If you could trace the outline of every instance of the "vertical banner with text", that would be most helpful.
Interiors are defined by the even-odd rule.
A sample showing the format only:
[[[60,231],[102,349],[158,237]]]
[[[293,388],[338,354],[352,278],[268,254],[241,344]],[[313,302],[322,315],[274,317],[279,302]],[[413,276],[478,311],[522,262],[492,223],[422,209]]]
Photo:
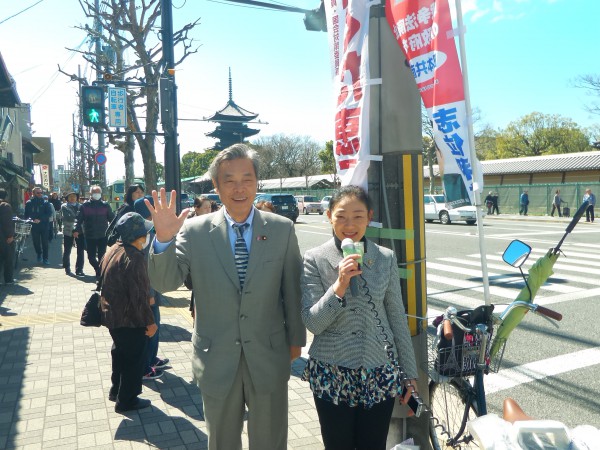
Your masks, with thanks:
[[[370,7],[375,4],[379,4],[380,0],[326,0],[325,5],[329,38],[336,105],[335,126],[335,133],[333,144],[337,172],[342,185],[357,185],[367,189],[368,181],[367,173],[370,161],[369,116],[369,71],[368,48],[369,14]]]
[[[448,0],[386,0],[386,17],[395,37],[406,56],[433,127],[440,173],[442,177],[447,206],[454,208],[475,203],[473,187],[474,182],[472,167],[478,161],[471,161],[466,107],[462,73],[455,43]]]

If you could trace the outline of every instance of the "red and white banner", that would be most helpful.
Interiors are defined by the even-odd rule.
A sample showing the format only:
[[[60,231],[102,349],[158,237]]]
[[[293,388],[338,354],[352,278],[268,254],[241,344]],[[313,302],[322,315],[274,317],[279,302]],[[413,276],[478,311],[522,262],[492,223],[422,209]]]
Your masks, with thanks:
[[[336,106],[334,148],[337,172],[342,185],[357,185],[367,189],[367,173],[370,161],[369,114],[369,76],[368,42],[369,20],[370,5],[379,4],[380,0],[326,0],[325,5],[332,64]]]
[[[474,204],[473,178],[472,167],[478,161],[471,161],[468,129],[469,125],[467,116],[462,74],[455,42],[448,0],[386,0],[386,17],[398,42],[407,58],[428,114],[433,124],[434,137],[439,151],[437,155],[447,203],[450,207],[456,207]]]

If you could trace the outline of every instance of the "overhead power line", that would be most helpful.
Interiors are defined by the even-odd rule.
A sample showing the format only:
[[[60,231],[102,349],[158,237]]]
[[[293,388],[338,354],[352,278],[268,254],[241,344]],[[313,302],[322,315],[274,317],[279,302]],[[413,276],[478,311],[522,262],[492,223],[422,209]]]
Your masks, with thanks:
[[[23,13],[32,8],[40,3],[44,1],[45,0],[39,0],[34,4],[16,13],[1,21],[0,20],[0,25],[9,20]]]

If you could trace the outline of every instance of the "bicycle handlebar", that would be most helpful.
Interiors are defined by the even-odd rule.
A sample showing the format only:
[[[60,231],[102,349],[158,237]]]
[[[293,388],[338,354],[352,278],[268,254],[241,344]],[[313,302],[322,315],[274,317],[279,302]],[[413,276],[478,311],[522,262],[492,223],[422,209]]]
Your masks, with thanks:
[[[563,317],[562,314],[539,305],[534,305],[537,307],[532,311],[534,312],[555,320],[557,321],[561,321]]]
[[[555,311],[540,305],[523,301],[514,301],[497,317],[501,323],[513,309],[521,307],[533,312],[557,321],[561,321],[563,317],[561,313]],[[444,315],[443,324],[443,334],[445,339],[452,340],[453,336],[453,324],[466,333],[475,333],[478,325],[477,323],[471,327],[467,327],[461,322],[457,316],[457,311],[455,307],[448,307]]]

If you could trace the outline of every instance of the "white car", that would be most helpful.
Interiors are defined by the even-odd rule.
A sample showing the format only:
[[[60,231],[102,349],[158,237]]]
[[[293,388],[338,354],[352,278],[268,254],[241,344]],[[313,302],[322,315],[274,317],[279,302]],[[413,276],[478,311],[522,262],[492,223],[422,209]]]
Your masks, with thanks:
[[[321,203],[321,204],[323,211],[325,211],[329,209],[329,204],[331,197],[332,196],[326,196],[322,198]]]
[[[476,210],[475,206],[465,206],[451,209],[447,208],[444,195],[424,195],[424,217],[427,222],[433,222],[434,220],[438,220],[443,224],[449,224],[452,222],[463,221],[470,225],[475,224],[477,219]]]
[[[299,212],[306,215],[310,213],[317,213],[322,215],[324,210],[320,201],[316,197],[303,195],[299,195],[294,197],[297,200]]]

